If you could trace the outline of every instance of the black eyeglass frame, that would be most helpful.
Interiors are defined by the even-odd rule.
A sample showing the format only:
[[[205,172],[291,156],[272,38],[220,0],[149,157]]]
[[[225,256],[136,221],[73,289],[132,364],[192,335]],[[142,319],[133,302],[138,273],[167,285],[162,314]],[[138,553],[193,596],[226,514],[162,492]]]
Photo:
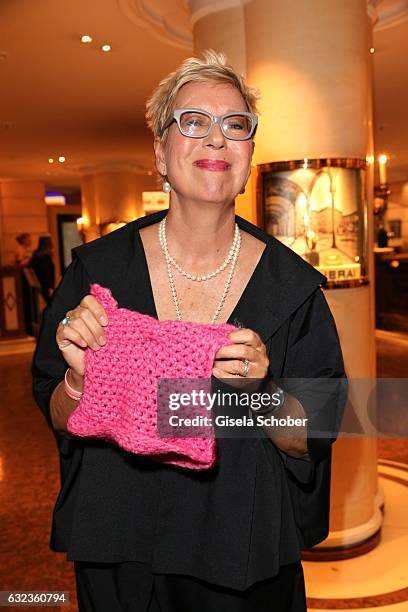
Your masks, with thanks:
[[[220,116],[216,116],[203,109],[195,108],[183,108],[173,110],[161,129],[160,136],[161,138],[167,128],[175,121],[181,134],[186,137],[193,138],[206,138],[209,134],[214,124],[219,124],[221,131],[225,138],[235,141],[245,141],[251,139],[255,132],[258,124],[258,117],[256,114],[246,111],[237,111],[224,114]],[[181,115],[186,112],[194,112],[203,114],[210,118],[211,122],[206,133],[202,135],[194,135],[186,134],[182,131],[180,121]],[[223,120],[229,117],[233,117],[239,115],[247,116],[251,121],[252,126],[249,134],[244,138],[232,138],[225,133],[222,126]]]

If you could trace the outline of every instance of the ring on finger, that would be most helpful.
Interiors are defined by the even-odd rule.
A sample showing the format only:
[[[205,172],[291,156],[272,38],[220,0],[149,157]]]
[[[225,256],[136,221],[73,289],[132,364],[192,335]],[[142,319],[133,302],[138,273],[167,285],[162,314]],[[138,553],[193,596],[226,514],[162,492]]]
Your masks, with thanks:
[[[61,322],[64,327],[67,327],[70,323],[70,318],[67,314]]]
[[[249,361],[248,359],[244,359],[243,364],[243,370],[241,375],[242,377],[246,377],[248,376],[249,366]]]

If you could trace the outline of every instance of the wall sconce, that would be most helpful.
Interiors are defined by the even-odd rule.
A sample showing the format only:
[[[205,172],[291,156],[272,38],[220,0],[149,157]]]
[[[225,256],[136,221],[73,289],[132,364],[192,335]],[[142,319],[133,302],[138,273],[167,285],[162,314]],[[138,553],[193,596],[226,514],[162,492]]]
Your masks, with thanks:
[[[77,229],[83,243],[86,242],[85,237],[85,233],[84,229],[85,221],[84,217],[80,217],[76,219]]]
[[[378,156],[379,169],[380,185],[388,184],[387,183],[387,165],[388,159],[387,155],[383,154],[382,154]]]
[[[379,185],[375,186],[374,191],[374,214],[379,216],[381,219],[385,213],[387,209],[388,203],[388,197],[391,192],[388,185],[387,180],[387,166],[388,158],[386,154],[382,154],[378,156],[379,172]]]

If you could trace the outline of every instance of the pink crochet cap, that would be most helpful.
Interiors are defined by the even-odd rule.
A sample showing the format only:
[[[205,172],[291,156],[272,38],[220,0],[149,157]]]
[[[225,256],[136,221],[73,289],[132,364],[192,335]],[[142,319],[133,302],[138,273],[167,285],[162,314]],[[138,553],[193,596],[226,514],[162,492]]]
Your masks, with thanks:
[[[228,338],[228,334],[237,328],[229,324],[204,324],[174,320],[159,321],[153,317],[124,308],[119,308],[109,289],[96,284],[91,284],[91,293],[105,308],[109,322],[105,328],[106,344],[96,352],[88,347],[85,351],[85,374],[82,398],[68,419],[67,430],[78,436],[102,438],[115,443],[125,450],[140,455],[144,455],[161,462],[198,470],[210,468],[216,460],[216,444],[213,427],[206,437],[163,438],[158,436],[157,385],[160,378],[176,379],[201,378],[210,379],[215,355],[219,348],[232,343]]]

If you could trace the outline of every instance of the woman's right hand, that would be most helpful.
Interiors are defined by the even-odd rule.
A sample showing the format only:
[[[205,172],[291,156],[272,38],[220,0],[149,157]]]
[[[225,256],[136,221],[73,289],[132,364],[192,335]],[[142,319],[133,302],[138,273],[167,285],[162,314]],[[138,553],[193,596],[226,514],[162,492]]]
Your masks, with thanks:
[[[104,309],[94,296],[89,294],[84,297],[76,308],[67,312],[66,315],[69,319],[69,324],[64,326],[61,322],[58,326],[56,336],[56,341],[65,359],[76,378],[84,376],[84,358],[85,350],[88,346],[94,350],[98,350],[107,343],[103,328],[108,324],[108,318]]]

